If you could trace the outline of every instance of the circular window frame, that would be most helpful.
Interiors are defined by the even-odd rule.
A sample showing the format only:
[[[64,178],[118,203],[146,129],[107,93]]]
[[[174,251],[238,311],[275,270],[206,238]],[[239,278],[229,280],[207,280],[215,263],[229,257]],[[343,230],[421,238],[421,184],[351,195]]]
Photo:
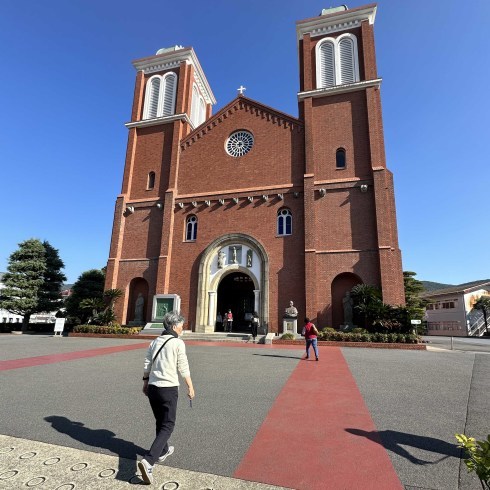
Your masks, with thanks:
[[[249,153],[252,149],[254,145],[255,141],[254,135],[249,131],[242,129],[232,132],[225,142],[225,150],[228,155],[234,158],[239,158]]]

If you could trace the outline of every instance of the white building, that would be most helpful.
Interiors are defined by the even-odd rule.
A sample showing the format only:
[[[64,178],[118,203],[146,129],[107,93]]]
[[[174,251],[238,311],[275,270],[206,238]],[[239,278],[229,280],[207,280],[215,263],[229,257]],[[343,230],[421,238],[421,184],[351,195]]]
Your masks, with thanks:
[[[426,313],[425,317],[427,322],[428,335],[475,336],[482,336],[485,330],[485,325],[482,311],[473,308],[474,303],[482,296],[490,296],[490,280],[481,280],[423,293],[421,296],[429,301],[429,303],[426,308]]]
[[[23,316],[18,315],[11,313],[6,310],[0,308],[0,322],[3,323],[22,323]],[[4,273],[0,273],[0,290],[4,288],[3,280],[2,280]]]

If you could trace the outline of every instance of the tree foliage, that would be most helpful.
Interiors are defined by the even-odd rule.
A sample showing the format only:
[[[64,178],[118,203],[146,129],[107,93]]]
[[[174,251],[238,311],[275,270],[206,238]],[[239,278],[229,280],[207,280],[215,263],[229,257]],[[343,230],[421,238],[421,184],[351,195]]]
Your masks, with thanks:
[[[428,302],[428,301],[420,297],[420,295],[425,289],[423,283],[415,278],[416,273],[411,271],[404,271],[403,274],[405,294],[406,306],[411,319],[423,320],[425,313],[425,308]]]
[[[27,330],[30,316],[35,313],[55,310],[61,305],[61,289],[62,283],[66,278],[61,271],[64,265],[58,254],[58,250],[54,248],[46,241],[42,242],[37,239],[29,239],[19,244],[18,249],[11,254],[6,274],[2,277],[5,287],[1,290],[0,306],[10,312],[23,316],[22,331]]]
[[[82,273],[72,287],[72,294],[65,301],[66,315],[73,321],[80,323],[85,323],[91,316],[93,307],[87,307],[86,303],[81,307],[82,300],[103,300],[103,296],[105,276],[102,270],[97,269],[93,269]]]
[[[482,296],[474,303],[473,308],[482,311],[484,318],[485,326],[487,334],[490,334],[488,323],[488,316],[490,313],[490,297],[486,296]]]

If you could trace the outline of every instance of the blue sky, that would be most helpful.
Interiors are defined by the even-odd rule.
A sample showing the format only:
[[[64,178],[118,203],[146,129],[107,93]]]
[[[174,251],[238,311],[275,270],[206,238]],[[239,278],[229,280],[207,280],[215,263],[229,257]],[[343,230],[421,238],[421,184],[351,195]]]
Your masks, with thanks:
[[[124,123],[129,122],[135,75],[132,60],[152,55],[160,48],[178,44],[194,47],[218,102],[214,112],[234,98],[241,83],[247,88],[247,96],[297,117],[297,93],[299,85],[295,21],[318,15],[322,9],[336,4],[314,0],[187,1],[67,0],[22,1],[3,0],[0,7],[0,43],[2,50],[0,145],[1,220],[0,271],[6,271],[9,256],[21,241],[33,237],[49,241],[60,253],[69,282],[74,282],[83,271],[104,266],[107,262],[115,199],[121,188],[127,133]],[[382,97],[387,163],[394,174],[399,235],[404,270],[416,271],[419,279],[456,284],[490,276],[488,254],[490,235],[487,216],[490,175],[488,156],[490,105],[488,91],[490,68],[487,49],[490,8],[489,0],[448,1],[380,0],[375,25],[378,71],[383,80]],[[351,9],[368,3],[355,0],[347,3]]]

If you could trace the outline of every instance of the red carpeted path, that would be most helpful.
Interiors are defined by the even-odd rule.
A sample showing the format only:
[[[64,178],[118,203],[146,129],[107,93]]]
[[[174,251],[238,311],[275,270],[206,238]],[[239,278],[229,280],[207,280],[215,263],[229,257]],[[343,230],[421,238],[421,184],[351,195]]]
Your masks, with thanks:
[[[85,350],[74,352],[63,353],[40,356],[2,361],[0,361],[0,371],[2,371],[35,366],[79,359],[115,353],[124,351],[147,348],[149,344],[149,342],[135,344]]]
[[[394,490],[403,488],[395,472],[388,455],[376,435],[376,428],[340,349],[333,347],[322,347],[320,351],[320,361],[300,361],[277,398],[252,443],[233,476],[241,479],[266,483],[300,490],[329,489],[359,489]],[[348,432],[348,429],[371,433],[368,438]]]

